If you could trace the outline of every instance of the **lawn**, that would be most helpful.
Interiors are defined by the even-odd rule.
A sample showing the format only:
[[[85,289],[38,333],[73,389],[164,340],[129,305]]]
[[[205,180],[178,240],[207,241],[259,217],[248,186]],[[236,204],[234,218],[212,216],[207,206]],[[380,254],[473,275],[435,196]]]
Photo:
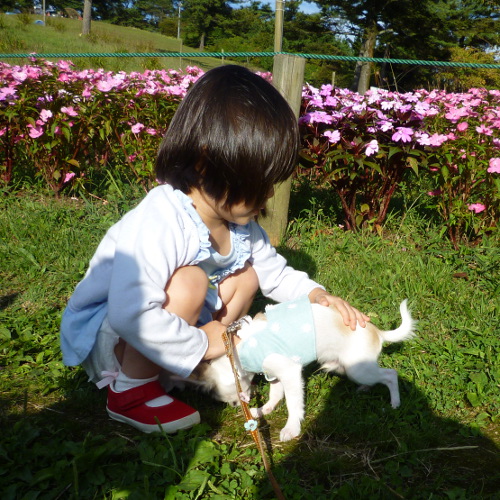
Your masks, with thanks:
[[[439,221],[432,221],[423,207],[397,199],[381,234],[344,232],[339,226],[339,208],[331,194],[296,185],[292,194],[289,229],[280,250],[296,268],[300,268],[368,314],[382,329],[394,328],[399,322],[398,304],[406,297],[419,326],[416,339],[384,348],[380,364],[399,371],[402,405],[396,411],[390,407],[388,390],[382,386],[360,394],[349,380],[319,372],[314,364],[306,369],[306,415],[300,439],[280,444],[278,436],[287,414],[283,406],[260,425],[274,473],[288,499],[372,498],[439,499],[497,499],[500,485],[499,426],[500,343],[498,314],[500,285],[498,237],[455,249],[442,235]],[[2,430],[0,445],[0,489],[3,499],[89,499],[274,498],[252,437],[244,430],[241,410],[225,406],[189,389],[180,396],[200,410],[203,423],[192,430],[174,435],[145,435],[107,418],[104,393],[88,383],[81,369],[62,366],[57,333],[62,309],[107,228],[138,201],[142,192],[131,187],[109,192],[105,200],[57,198],[32,187],[3,193],[0,202],[0,419]],[[264,380],[258,379],[253,405],[259,404],[268,391]],[[259,296],[253,309],[260,310],[266,301]]]
[[[221,64],[221,60],[209,57],[191,58],[168,57],[168,53],[189,52],[189,54],[200,50],[182,45],[178,39],[139,29],[115,25],[100,21],[92,21],[91,34],[86,37],[81,37],[82,22],[74,19],[58,18],[46,18],[46,26],[35,24],[35,20],[41,20],[41,16],[19,15],[8,15],[0,14],[0,54],[29,54],[35,52],[41,54],[51,53],[88,54],[164,53],[166,57],[105,57],[101,55],[80,57],[66,57],[74,62],[77,68],[103,68],[110,71],[143,71],[147,69],[158,69],[162,68],[183,69],[187,66],[197,66],[206,70]],[[26,58],[5,58],[4,61],[13,64],[26,64]],[[48,59],[56,62],[62,58]]]

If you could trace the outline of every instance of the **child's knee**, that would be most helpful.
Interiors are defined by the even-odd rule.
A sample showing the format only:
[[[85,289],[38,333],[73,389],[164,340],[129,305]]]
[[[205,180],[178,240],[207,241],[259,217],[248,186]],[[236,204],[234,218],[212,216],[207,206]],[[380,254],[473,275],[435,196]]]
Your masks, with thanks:
[[[259,287],[259,279],[255,270],[251,264],[248,261],[245,265],[235,276],[238,280],[237,288],[244,289],[246,293],[252,296],[256,294]]]
[[[164,308],[181,316],[184,316],[178,312],[190,310],[197,311],[203,306],[208,288],[208,279],[205,272],[199,266],[185,266],[178,269],[174,272],[165,289],[167,297]]]
[[[253,267],[247,262],[244,267],[229,277],[220,284],[220,288],[219,290],[221,298],[224,304],[227,304],[237,297],[239,301],[251,301],[259,288],[259,283],[257,275]]]
[[[246,289],[250,294],[255,295],[259,288],[259,283],[257,274],[252,266],[247,262],[245,266],[242,271],[242,281]]]

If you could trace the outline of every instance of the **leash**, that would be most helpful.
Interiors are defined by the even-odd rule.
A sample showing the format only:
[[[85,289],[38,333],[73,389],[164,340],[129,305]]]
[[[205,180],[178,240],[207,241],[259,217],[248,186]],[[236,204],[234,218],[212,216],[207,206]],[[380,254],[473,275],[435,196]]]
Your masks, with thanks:
[[[246,421],[244,425],[245,429],[250,433],[261,455],[265,470],[278,500],[286,500],[273,474],[263,446],[262,439],[259,431],[257,422],[252,415],[245,397],[244,398],[236,366],[234,354],[234,337],[241,328],[244,319],[231,323],[222,335],[227,357],[229,358],[235,381],[237,392]]]

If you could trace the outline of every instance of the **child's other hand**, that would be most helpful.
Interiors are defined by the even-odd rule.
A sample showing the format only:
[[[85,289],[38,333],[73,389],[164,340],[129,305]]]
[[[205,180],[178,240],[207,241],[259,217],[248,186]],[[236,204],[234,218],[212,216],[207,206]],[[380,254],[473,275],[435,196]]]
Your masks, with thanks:
[[[204,331],[208,338],[208,347],[206,352],[203,358],[205,360],[210,360],[218,357],[225,354],[225,348],[223,340],[222,335],[227,328],[227,326],[222,323],[218,321],[212,321],[199,328]]]
[[[310,302],[319,304],[327,307],[331,305],[335,307],[339,311],[343,318],[345,325],[349,326],[354,331],[358,323],[362,328],[366,327],[366,323],[370,321],[370,318],[339,297],[332,295],[320,288],[315,288],[309,295]]]

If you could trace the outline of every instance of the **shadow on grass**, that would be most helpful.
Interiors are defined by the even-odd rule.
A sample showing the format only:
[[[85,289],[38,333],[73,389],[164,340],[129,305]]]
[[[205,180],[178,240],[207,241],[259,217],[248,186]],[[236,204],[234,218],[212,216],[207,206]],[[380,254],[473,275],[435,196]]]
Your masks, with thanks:
[[[416,499],[440,498],[447,499],[497,499],[500,485],[500,452],[494,442],[476,429],[436,415],[423,394],[415,385],[400,378],[402,405],[396,411],[390,407],[388,390],[383,386],[376,386],[366,393],[357,392],[356,385],[348,380],[321,373],[310,376],[313,368],[309,368],[308,393],[324,395],[315,400],[308,400],[301,438],[290,444],[279,444],[279,431],[286,418],[286,408],[281,408],[261,423],[272,456],[279,449],[283,458],[274,461],[273,471],[287,499],[313,498],[318,499],[342,498],[351,499],[395,498]],[[261,485],[259,499],[275,498],[269,482],[264,480]]]
[[[132,428],[109,420],[105,410],[106,394],[87,382],[83,371],[78,369],[67,371],[58,391],[41,397],[44,381],[33,378],[33,387],[20,380],[11,380],[9,389],[2,388],[0,399],[0,488],[2,499],[115,498],[143,499],[170,498],[235,498],[269,499],[274,496],[252,441],[239,424],[232,429],[227,419],[243,419],[242,415],[197,393],[186,391],[179,397],[200,411],[205,424],[173,436],[140,434]],[[269,450],[275,476],[288,499],[330,499],[405,498],[488,499],[498,498],[500,464],[498,450],[492,441],[471,427],[437,416],[420,390],[402,375],[401,390],[402,406],[396,410],[390,408],[388,390],[380,385],[368,393],[357,394],[354,383],[332,376],[314,373],[313,365],[306,370],[307,390],[307,414],[300,439],[284,445],[277,440],[287,415],[283,406],[268,417],[261,428]],[[294,252],[287,255],[292,265],[315,276],[315,262],[305,254]],[[253,308],[262,310],[267,300],[258,296]],[[393,345],[386,352],[395,353],[400,346]]]

